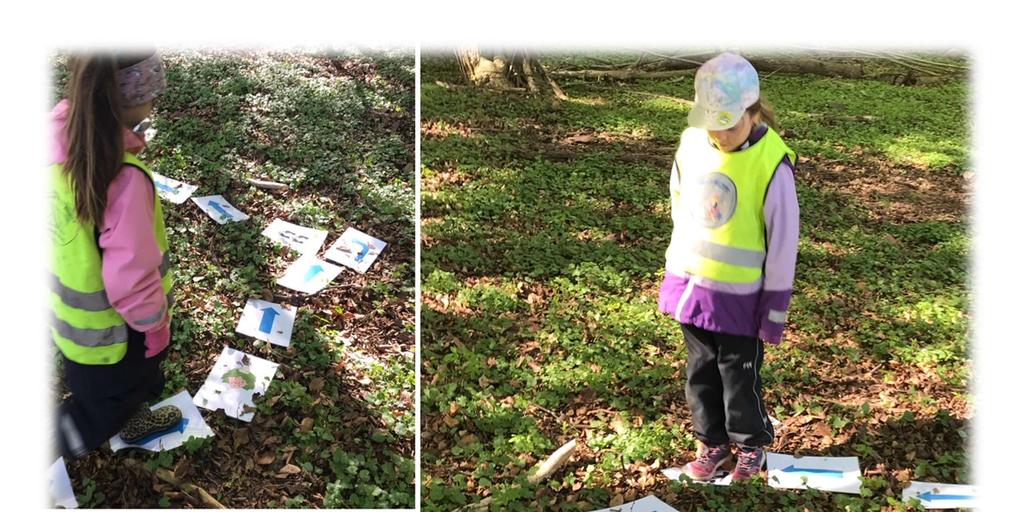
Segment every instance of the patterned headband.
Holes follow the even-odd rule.
[[[162,62],[158,54],[154,55],[136,64],[118,71],[116,77],[121,95],[122,107],[128,108],[144,104],[154,99],[162,93],[166,87],[166,81]]]

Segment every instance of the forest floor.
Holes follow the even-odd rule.
[[[220,194],[251,219],[219,226],[190,201],[177,205],[163,201],[171,254],[177,284],[165,397],[186,389],[194,396],[225,345],[281,364],[265,396],[256,396],[257,413],[250,424],[227,416],[221,411],[200,410],[216,437],[190,440],[181,448],[155,454],[135,449],[113,453],[106,447],[67,465],[82,507],[134,508],[202,506],[175,488],[153,478],[151,471],[165,467],[181,480],[199,486],[230,508],[413,508],[415,501],[415,56],[410,49],[373,51],[350,50],[317,54],[250,52],[183,52],[164,54],[168,86],[152,117],[156,135],[141,156],[153,171],[199,187],[192,197]],[[322,291],[308,296],[276,285],[275,280],[299,254],[275,244],[259,233],[276,218],[328,232],[328,245],[350,226],[389,243],[366,275],[346,269]],[[253,297],[299,308],[290,347],[272,346],[234,332],[244,304]],[[289,184],[285,192],[252,187],[247,177]],[[55,100],[66,78],[65,59],[55,59]]]
[[[691,461],[696,447],[684,393],[686,352],[678,324],[657,312],[657,299],[671,227],[667,178],[677,143],[693,96],[693,78],[619,81],[572,79],[560,83],[570,99],[559,101],[516,93],[436,85],[461,82],[452,59],[424,58],[422,105],[422,429],[424,510],[443,511],[491,497],[491,510],[593,510],[654,494],[680,510],[904,510],[900,490],[913,480],[968,484],[969,399],[969,191],[968,86],[962,79],[909,87],[871,80],[777,73],[762,79],[762,94],[775,106],[783,137],[799,156],[796,179],[801,211],[801,234],[794,292],[783,345],[768,348],[761,373],[769,412],[783,424],[770,451],[792,454],[857,457],[863,474],[861,495],[773,489],[761,478],[728,487],[689,485],[668,480],[659,470]],[[563,469],[539,486],[525,482],[529,469],[572,438],[581,445]]]

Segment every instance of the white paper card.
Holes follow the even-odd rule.
[[[383,250],[387,243],[350,227],[332,245],[325,254],[325,258],[346,266],[360,273],[365,273]]]
[[[662,501],[655,496],[651,495],[639,500],[627,503],[614,507],[597,510],[592,512],[678,512],[677,510]]]
[[[223,409],[226,415],[248,422],[254,417],[255,405],[253,401],[254,395],[265,393],[275,374],[278,364],[251,355],[244,352],[225,347],[215,363],[204,383],[193,400],[196,405],[211,410]]]
[[[63,457],[59,457],[48,469],[48,478],[50,498],[54,506],[58,506],[67,509],[76,509],[79,505],[73,490]]]
[[[707,481],[703,481],[691,480],[692,483],[704,485],[713,485],[726,486],[730,485],[732,478],[730,471],[722,469],[717,472],[713,478]],[[663,475],[671,480],[680,481],[683,473],[683,468],[677,467],[672,467],[661,471]]]
[[[246,220],[249,216],[238,210],[228,202],[220,195],[193,197],[192,200],[215,221],[220,224],[224,224],[228,222],[236,222]]]
[[[287,246],[303,254],[315,253],[320,250],[328,235],[326,231],[301,226],[276,218],[261,234],[276,242]]]
[[[277,345],[285,347],[289,347],[297,310],[294,306],[284,306],[274,303],[257,299],[249,299],[244,308],[237,327],[236,332]]]
[[[125,448],[134,447],[156,452],[170,450],[179,447],[187,440],[194,437],[204,438],[211,437],[215,435],[211,428],[206,424],[200,412],[196,407],[190,394],[186,389],[179,393],[150,407],[150,411],[168,405],[172,405],[177,407],[182,411],[183,421],[178,430],[169,433],[140,445],[130,445],[124,442],[118,434],[110,439],[110,447],[115,452]]]
[[[812,488],[827,491],[860,494],[860,471],[857,457],[818,457],[812,456],[794,457],[789,455],[767,452],[768,483],[771,487],[797,489]]]
[[[306,255],[294,262],[276,282],[281,285],[305,293],[311,294],[316,293],[322,289],[341,273],[342,268],[319,259],[312,255]]]
[[[903,501],[907,503],[914,498],[919,499],[923,507],[927,509],[940,509],[973,508],[980,506],[978,499],[978,489],[971,485],[951,484],[911,481],[910,486],[903,490]]]
[[[160,197],[175,204],[181,204],[187,200],[198,187],[194,185],[191,185],[157,173],[153,171],[154,184]]]

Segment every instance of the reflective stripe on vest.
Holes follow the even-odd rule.
[[[683,132],[675,161],[677,175],[672,178],[672,216],[675,223],[671,244],[666,252],[668,269],[728,283],[751,283],[761,279],[766,255],[765,221],[763,217],[763,202],[776,168],[786,155],[794,163],[795,155],[770,127],[762,138],[745,149],[725,153],[709,144],[709,136],[705,130],[689,128]]]
[[[86,292],[80,292],[64,285],[56,275],[51,273],[51,291],[57,295],[64,304],[71,307],[93,312],[106,310],[112,307],[105,290],[90,293]],[[162,262],[160,268],[160,275],[162,279],[167,273],[170,267],[169,253],[164,253]]]
[[[101,254],[95,238],[95,225],[79,221],[74,212],[75,197],[69,179],[60,164],[51,167],[53,209],[53,247],[51,267],[51,305],[52,311],[51,332],[54,342],[68,359],[77,363],[94,365],[118,363],[126,354],[129,329],[124,320],[111,305],[103,284]],[[173,282],[161,202],[154,188],[154,232],[162,257],[159,269],[162,287],[167,295],[167,305],[165,310],[139,323],[154,323],[160,321],[173,304]],[[152,173],[133,154],[125,153],[123,160],[124,164],[138,167],[152,182]]]

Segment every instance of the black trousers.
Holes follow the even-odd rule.
[[[730,442],[748,446],[767,446],[773,441],[774,431],[763,403],[759,371],[763,362],[764,342],[754,337],[738,336],[708,331],[689,324],[682,324],[688,354],[687,365],[686,398],[690,408],[696,438],[708,445],[722,445]]]
[[[144,334],[129,328],[128,351],[122,360],[112,365],[82,365],[64,358],[64,378],[71,395],[58,409],[56,426],[59,448],[63,456],[68,459],[83,455],[97,448],[120,430],[129,419],[145,404],[160,397],[166,381],[161,365],[167,354],[167,348],[153,358],[145,358]]]

